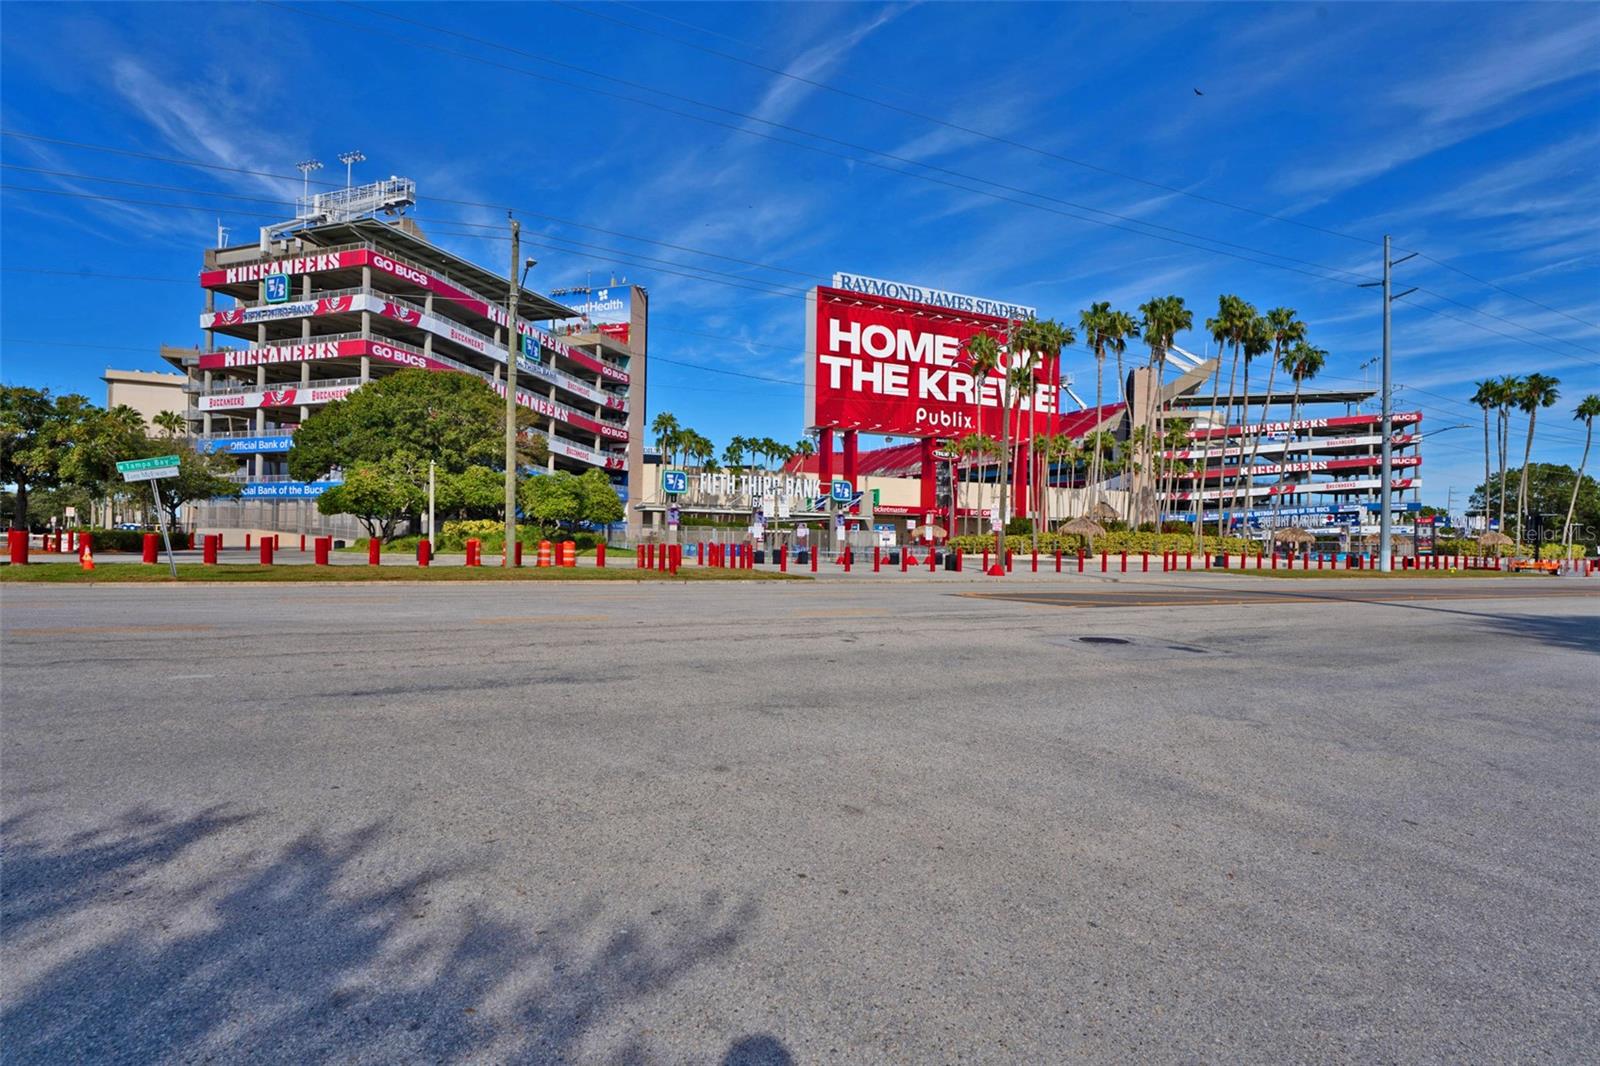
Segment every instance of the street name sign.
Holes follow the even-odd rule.
[[[126,482],[146,481],[178,476],[180,460],[178,454],[145,459],[121,461],[117,462],[118,471]]]

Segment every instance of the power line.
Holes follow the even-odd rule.
[[[563,224],[605,233],[641,243],[650,243],[688,252],[692,254],[721,259],[764,270],[784,273],[814,281],[827,280],[805,272],[725,255],[718,253],[683,245],[678,245],[620,231],[607,230],[559,217],[529,211],[524,213],[536,217],[545,218]],[[0,134],[99,151],[145,158],[157,161],[192,166],[284,180],[288,180],[288,176],[236,167],[230,167],[177,157],[162,156],[105,146],[45,137],[13,130],[0,130]],[[17,164],[5,163],[1,165],[12,169],[55,176],[111,183],[198,195],[208,195],[231,199],[288,205],[292,205],[292,201],[270,199],[263,197],[253,197],[222,192],[190,190],[179,187],[140,182],[127,179],[110,178],[42,168],[27,167]],[[1575,342],[1526,326],[1511,319],[1473,307],[1452,298],[1428,289],[1422,289],[1423,292],[1473,313],[1498,320],[1530,333],[1594,354],[1600,354],[1600,350],[1585,347]],[[1512,340],[1519,339],[1490,328],[1420,304],[1412,304],[1421,309],[1457,321]],[[508,209],[506,205],[437,197],[433,199],[441,203],[501,210]],[[1533,346],[1564,358],[1574,358],[1567,353],[1559,352],[1540,345]],[[1052,210],[1041,206],[1023,203],[1023,206],[1032,206],[1042,210]],[[1270,263],[1261,263],[1268,266],[1278,266],[1282,269],[1293,269]],[[1235,258],[1244,258],[1252,262],[1262,262],[1247,257],[1231,256]],[[551,239],[562,240],[568,239],[545,235]],[[1076,218],[1065,212],[1056,211],[1051,213],[1064,214]],[[706,268],[698,268],[713,273],[719,273]],[[49,193],[52,190],[32,190]],[[456,224],[473,225],[463,221]],[[1092,219],[1086,221],[1104,224]],[[1224,251],[1215,254],[1230,255]],[[1590,362],[1579,358],[1578,362]],[[1305,271],[1294,271],[1298,273],[1309,273]],[[443,220],[447,222],[454,222],[457,220]],[[665,264],[671,261],[659,260]],[[639,254],[638,253],[617,253],[619,254]],[[1215,251],[1211,249],[1200,249],[1206,251]],[[127,201],[134,204],[140,201]],[[146,206],[157,206],[152,203]],[[1323,280],[1338,280],[1329,278]]]
[[[1318,278],[1325,281],[1337,281],[1341,279],[1287,265],[1296,263],[1354,278],[1365,277],[1353,271],[1237,244],[1201,234],[1143,221],[1036,192],[878,150],[873,148],[706,102],[562,61],[440,26],[407,18],[389,12],[367,8],[373,14],[427,31],[448,35],[476,44],[573,71],[707,109],[902,163],[1014,193],[1062,204],[1077,211],[1089,211],[1147,228],[1137,229],[1024,200],[936,178],[931,175],[903,169],[833,151],[817,146],[770,135],[741,126],[662,106],[651,101],[560,79],[419,40],[408,40],[396,34],[384,33],[415,46],[591,93],[622,100],[701,122],[875,168],[1042,211],[1211,253]],[[1242,249],[1286,261],[1277,263],[1148,232],[1149,229],[1161,230],[1227,247]],[[272,0],[262,2],[297,13],[347,26],[355,25],[347,20],[301,9]],[[1503,318],[1500,319],[1537,335],[1552,336]],[[1578,347],[1582,346],[1560,338],[1551,338]],[[1487,312],[1478,312],[1490,317],[1500,317]],[[1436,293],[1431,293],[1442,299],[1451,300]]]
[[[685,47],[809,86],[998,144],[1023,150],[1036,155],[1209,204],[1300,227],[1318,233],[1372,246],[1381,246],[1381,241],[1357,236],[1290,217],[1224,200],[1108,168],[1098,164],[1053,152],[1009,137],[948,120],[822,81],[794,74],[786,70],[680,38],[562,0],[549,0],[554,4],[591,18],[602,20],[669,41]],[[1420,257],[1502,293],[1590,327],[1600,326],[1474,275],[1434,257],[1418,251]],[[671,19],[704,33],[704,29],[678,19]],[[1453,303],[1458,302],[1435,292],[1431,294]],[[1501,317],[1473,308],[1468,308],[1491,317]],[[1568,344],[1563,338],[1551,338]]]
[[[260,0],[267,5],[368,32],[377,32],[417,47],[585,92],[633,103],[684,118],[896,174],[1089,223],[1206,252],[1332,281],[1340,280],[1315,272],[1150,232],[1154,228],[1209,242],[1353,277],[1365,276],[1351,271],[1140,220],[900,156],[720,106],[581,67],[547,56],[525,52],[496,42],[375,9],[367,9],[370,13],[434,33],[457,37],[483,47],[496,49],[711,110],[873,155],[1010,192],[1067,205],[1072,208],[1119,219],[1127,226],[940,178],[751,129],[746,126],[675,109],[644,99],[558,78],[420,40],[416,40],[272,0]]]

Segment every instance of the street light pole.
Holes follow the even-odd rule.
[[[517,329],[520,282],[518,271],[520,256],[520,223],[514,220],[511,224],[511,245],[508,306],[505,411],[504,551],[502,566],[510,568],[514,563],[514,546],[516,542],[516,490],[517,486],[516,411],[517,352],[520,336]]]
[[[1414,257],[1414,252],[1397,261],[1391,259],[1391,237],[1385,234],[1384,241],[1382,292],[1381,418],[1380,527],[1378,568],[1382,573],[1392,571],[1392,449],[1393,416],[1391,378],[1391,304],[1396,297],[1392,292],[1392,266]],[[1414,287],[1398,295],[1403,296],[1415,291]]]

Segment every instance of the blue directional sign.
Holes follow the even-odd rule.
[[[854,496],[854,490],[851,482],[843,479],[836,479],[831,482],[831,499],[836,502],[843,503],[850,503]]]
[[[263,280],[266,303],[273,304],[288,302],[290,295],[289,275],[280,273],[267,275]]]
[[[683,470],[673,469],[662,470],[662,488],[664,493],[670,495],[677,495],[687,493],[689,489],[689,481],[687,472]]]

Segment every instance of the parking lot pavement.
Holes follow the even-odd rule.
[[[1581,1061],[1600,1040],[1596,674],[1600,601],[1581,581],[1345,582],[1316,585],[1237,577],[1075,583],[1095,609],[988,586],[927,581],[717,585],[0,587],[0,794],[5,814],[0,1016],[10,1061],[584,1062]]]

